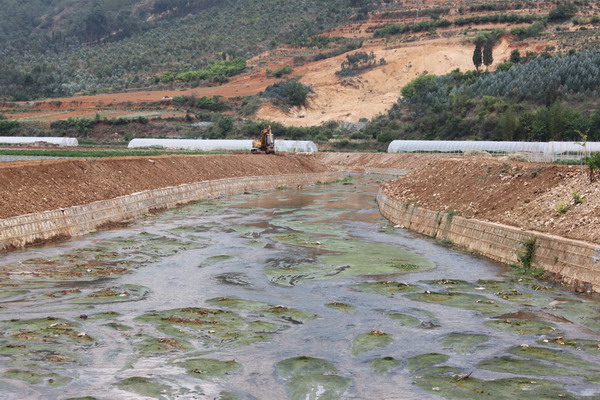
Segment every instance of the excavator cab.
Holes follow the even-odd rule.
[[[265,154],[275,154],[275,147],[274,138],[271,127],[270,125],[265,128],[261,130],[260,136],[260,140],[253,140],[252,148],[251,152],[254,154],[264,153]]]

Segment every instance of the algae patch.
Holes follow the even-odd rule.
[[[200,308],[181,308],[172,310],[148,312],[136,318],[136,320],[149,323],[155,325],[158,330],[168,335],[185,339],[193,338],[200,340],[207,346],[225,347],[230,346],[240,346],[269,339],[280,329],[276,324],[264,321],[247,319],[233,312],[229,311]]]
[[[15,369],[10,369],[3,373],[3,376],[7,378],[16,379],[35,385],[36,384],[42,384],[42,383],[51,387],[56,387],[63,386],[71,381],[71,378],[61,376],[55,373],[39,373],[30,371]]]
[[[207,303],[211,305],[233,309],[256,312],[289,322],[300,324],[313,319],[317,318],[317,315],[312,313],[301,310],[280,305],[271,305],[264,303],[253,301],[231,298],[221,297],[207,300]]]
[[[289,398],[293,400],[318,399],[326,399],[330,400],[341,399],[343,395],[349,387],[351,382],[350,379],[337,375],[338,371],[332,363],[322,359],[301,356],[280,361],[276,365],[276,371],[279,377],[285,381]]]
[[[384,281],[382,282],[372,282],[364,283],[353,286],[353,289],[365,292],[373,293],[382,295],[387,296],[392,296],[398,293],[411,293],[422,289],[418,286],[417,286],[401,282],[389,281]]]
[[[374,275],[402,273],[425,270],[433,268],[433,264],[425,258],[395,246],[379,243],[372,243],[350,238],[344,239],[337,239],[326,237],[317,237],[301,234],[292,233],[285,235],[279,235],[274,237],[277,241],[304,247],[317,248],[321,254],[316,255],[315,263],[303,263],[288,265],[284,267],[277,265],[270,265],[265,268],[265,272],[271,281],[282,285],[291,286],[307,280],[318,280],[339,277],[363,275]]]
[[[447,355],[438,353],[427,353],[414,356],[408,359],[408,369],[413,372],[425,368],[440,364],[445,362],[449,360],[449,357]]]
[[[180,366],[186,369],[187,373],[201,379],[211,381],[221,380],[243,368],[240,364],[233,360],[225,361],[203,358],[196,358],[177,363]]]
[[[333,309],[339,310],[345,312],[349,314],[353,314],[355,312],[356,308],[356,307],[346,303],[338,302],[333,302],[331,303],[327,303],[326,306]]]
[[[351,348],[351,352],[353,356],[375,349],[385,347],[392,343],[393,339],[392,335],[383,332],[378,330],[373,330],[373,331],[359,335],[353,340]]]
[[[135,393],[144,396],[156,398],[162,398],[171,394],[172,390],[169,386],[160,383],[153,379],[145,377],[135,376],[120,381],[115,384],[119,389]]]
[[[514,311],[514,307],[508,304],[505,304],[481,295],[457,292],[447,292],[443,293],[435,292],[426,292],[422,293],[410,294],[406,296],[413,300],[440,304],[453,307],[489,313],[502,314]]]
[[[523,335],[530,334],[545,334],[555,332],[556,328],[554,324],[548,322],[536,320],[516,319],[496,319],[492,320],[486,321],[483,323],[488,326],[494,327],[504,331],[516,333]]]
[[[415,378],[415,383],[424,390],[434,395],[450,399],[463,400],[479,400],[486,398],[497,400],[516,400],[563,399],[574,400],[578,398],[565,391],[561,384],[545,380],[533,380],[526,378],[514,378],[491,380],[484,380],[471,377],[464,379],[456,375],[450,376],[428,375]]]
[[[401,361],[396,359],[393,357],[386,357],[382,358],[379,358],[371,361],[371,366],[375,372],[381,375],[385,375],[390,373],[393,369],[397,368],[402,365]]]
[[[483,344],[489,341],[489,336],[481,334],[457,333],[452,333],[440,339],[439,341],[445,348],[449,349],[458,354],[470,354],[474,352]]]

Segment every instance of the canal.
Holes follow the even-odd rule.
[[[346,181],[324,185],[246,194],[197,203],[141,218],[132,224],[63,242],[0,255],[0,397],[6,399],[146,399],[600,399],[600,304],[598,296],[578,294],[527,275],[514,274],[510,268],[452,249],[450,243],[440,243],[390,225],[378,213],[374,195],[385,177],[356,175]]]

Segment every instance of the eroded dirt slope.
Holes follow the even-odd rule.
[[[263,155],[236,154],[232,155],[168,156],[149,157],[123,157],[107,159],[80,159],[9,162],[0,163],[0,219],[13,216],[89,203],[145,190],[215,179],[243,176],[255,176],[321,172],[329,170],[310,155]]]
[[[586,167],[512,162],[482,158],[457,158],[437,156],[424,159],[408,175],[383,185],[387,194],[405,203],[415,203],[425,208],[435,210],[456,210],[459,215],[515,226],[525,229],[539,231],[574,239],[584,240],[600,243],[600,182],[590,184]],[[581,204],[576,204],[574,193],[581,195],[585,201]],[[558,212],[562,207],[564,212]]]
[[[374,52],[376,60],[385,59],[386,64],[352,77],[340,78],[335,73],[346,58],[346,54],[295,68],[294,73],[302,77],[301,82],[310,86],[314,92],[309,98],[307,107],[294,108],[286,112],[270,105],[264,105],[257,114],[258,118],[275,121],[292,126],[313,126],[332,120],[348,122],[357,122],[362,118],[372,118],[387,111],[399,99],[401,88],[423,73],[442,75],[458,68],[463,71],[473,69],[472,57],[473,49],[471,43],[463,43],[461,38],[439,38],[417,42],[397,44],[389,46],[382,40],[370,42],[357,51]],[[508,39],[505,39],[494,48],[494,57],[499,60],[507,59],[511,50]]]

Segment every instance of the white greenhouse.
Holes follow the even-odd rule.
[[[42,143],[46,143],[59,146],[64,146],[69,147],[74,146],[78,146],[78,141],[76,138],[64,137],[27,137],[9,136],[7,137],[0,137],[0,144],[25,144]]]
[[[600,152],[600,142],[588,142],[584,144],[575,142],[521,142],[499,141],[439,141],[417,140],[395,140],[390,143],[388,147],[388,153],[439,153],[462,154],[470,150],[484,151],[494,155],[520,154],[531,161],[548,161],[572,159],[580,159],[594,152]]]
[[[207,151],[250,151],[252,148],[252,140],[214,140],[192,139],[158,139],[136,138],[129,141],[128,148],[153,148],[176,149]],[[295,152],[310,153],[318,151],[316,144],[311,141],[303,141],[275,140],[275,152]]]

